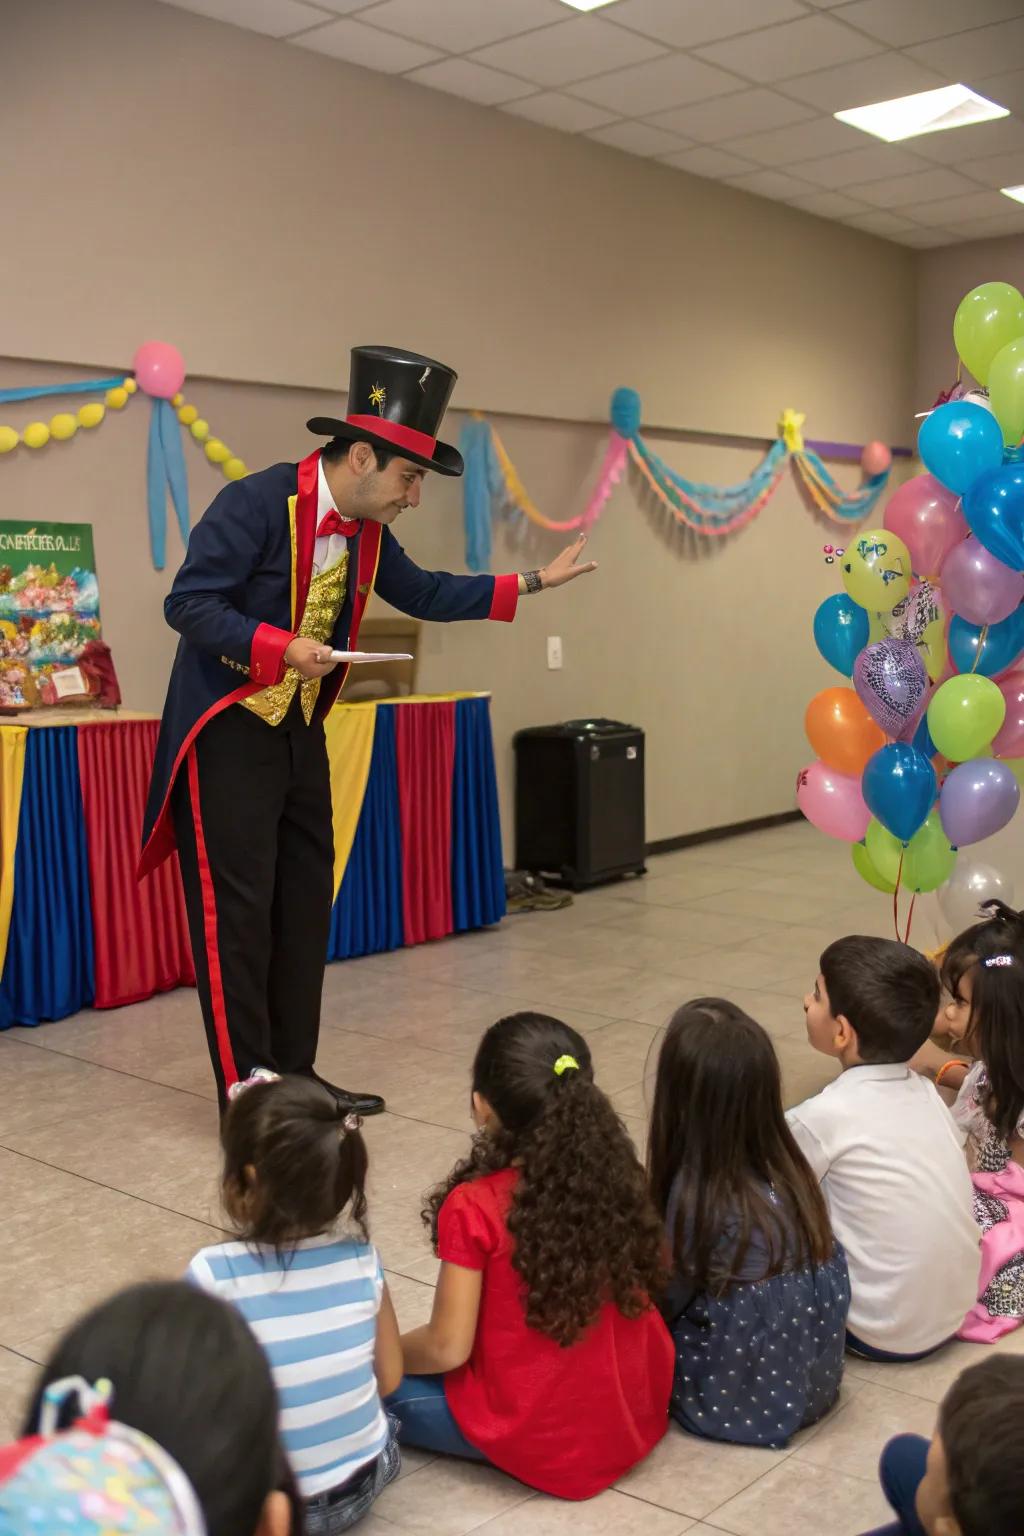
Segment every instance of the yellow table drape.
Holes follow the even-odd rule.
[[[13,905],[15,856],[24,773],[27,726],[5,726],[0,732],[0,975],[5,961]]]
[[[376,700],[349,704],[330,712],[324,721],[331,780],[334,842],[334,896],[336,900],[351,850],[364,798],[371,762],[375,729]]]

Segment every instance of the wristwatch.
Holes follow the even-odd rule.
[[[523,578],[526,588],[528,594],[540,592],[543,588],[542,576],[540,570],[535,570],[523,573]]]

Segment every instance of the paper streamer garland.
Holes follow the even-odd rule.
[[[633,389],[621,388],[612,396],[610,433],[598,479],[581,515],[557,522],[543,515],[529,496],[495,428],[476,414],[461,433],[460,446],[465,461],[464,498],[467,566],[475,572],[489,569],[493,513],[510,507],[544,530],[560,532],[588,531],[599,518],[614,486],[621,480],[629,460],[639,470],[648,487],[679,524],[704,537],[735,533],[758,515],[779,486],[789,462],[793,464],[816,507],[833,522],[849,525],[864,518],[876,503],[889,478],[889,468],[867,476],[858,492],[845,493],[826,468],[819,454],[803,443],[803,414],[787,409],[779,421],[779,435],[747,479],[733,486],[719,487],[689,480],[670,467],[641,437],[641,399]]]
[[[212,435],[209,425],[179,391],[186,372],[181,352],[166,342],[149,341],[138,349],[133,360],[134,376],[117,376],[55,384],[0,390],[0,405],[58,396],[102,393],[105,401],[84,403],[75,413],[61,412],[46,421],[32,421],[20,430],[0,423],[0,456],[22,446],[36,451],[51,441],[70,441],[80,428],[93,429],[103,421],[107,410],[121,410],[139,389],[152,399],[147,458],[147,507],[153,568],[162,571],[166,562],[167,499],[170,495],[183,545],[187,545],[190,527],[188,484],[180,428],[188,428],[193,439],[203,447],[206,460],[233,481],[249,473],[245,464],[220,438]]]

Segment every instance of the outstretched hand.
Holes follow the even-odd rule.
[[[579,576],[597,570],[597,562],[593,561],[578,563],[586,547],[587,535],[582,532],[574,543],[567,547],[546,566],[541,571],[542,584],[545,589],[563,585]]]

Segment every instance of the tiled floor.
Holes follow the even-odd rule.
[[[647,1076],[660,1027],[673,1007],[695,995],[726,994],[769,1029],[781,1057],[788,1103],[820,1088],[834,1068],[805,1044],[800,1001],[824,944],[845,931],[892,933],[891,905],[855,879],[847,850],[799,824],[654,859],[647,879],[581,896],[566,912],[515,917],[488,933],[328,968],[320,1065],[329,1078],[385,1093],[390,1113],[366,1126],[372,1160],[371,1217],[401,1320],[408,1326],[428,1316],[436,1270],[418,1218],[419,1195],[464,1149],[468,1124],[468,1067],[479,1033],[503,1013],[528,1004],[557,1012],[589,1037],[600,1077],[638,1141],[643,1136]],[[195,1249],[218,1238],[216,1115],[194,994],[182,991],[138,1006],[0,1035],[0,1194],[4,1223],[0,1276],[0,1429],[13,1429],[35,1368],[59,1332],[90,1302],[134,1278],[179,1274]],[[981,1348],[957,1344],[928,1363],[903,1368],[850,1364],[838,1409],[782,1453],[708,1444],[672,1429],[653,1456],[613,1490],[584,1505],[561,1505],[489,1469],[407,1454],[407,1469],[362,1528],[368,1536],[385,1536],[396,1527],[441,1536],[486,1529],[489,1536],[663,1536],[719,1530],[741,1536],[803,1536],[828,1524],[832,1536],[851,1536],[881,1522],[885,1512],[874,1474],[879,1447],[894,1430],[929,1431],[944,1388]],[[924,947],[934,937],[926,901],[915,918],[914,939]]]

